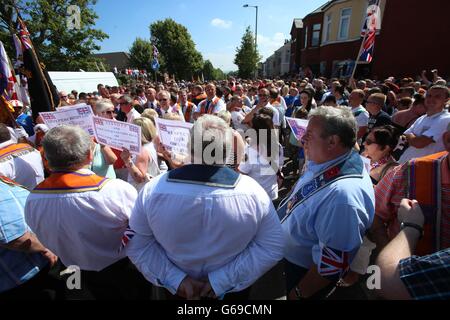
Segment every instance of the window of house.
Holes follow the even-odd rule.
[[[325,21],[324,36],[323,38],[325,43],[330,41],[331,27],[332,17],[331,13],[325,16]]]
[[[340,40],[344,40],[348,39],[349,30],[351,13],[351,8],[346,8],[341,10],[341,14],[339,28],[339,32],[338,39]]]
[[[316,47],[314,46],[319,46],[320,42],[321,24],[314,24],[313,27],[312,39],[311,46]]]
[[[308,36],[308,27],[305,27],[304,42],[304,48],[307,48]]]

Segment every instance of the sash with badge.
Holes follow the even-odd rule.
[[[359,154],[355,152],[352,152],[341,161],[326,169],[317,174],[313,179],[301,186],[297,192],[293,195],[293,191],[281,202],[278,208],[278,215],[282,223],[290,216],[294,209],[318,192],[336,181],[348,178],[363,178],[364,163]]]

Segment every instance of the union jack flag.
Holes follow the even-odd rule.
[[[361,63],[369,63],[372,61],[376,34],[377,27],[380,21],[379,12],[379,0],[369,0],[369,5],[367,10],[367,14],[361,32],[361,37],[363,37],[363,41],[362,50],[359,57],[358,62]]]
[[[345,273],[349,267],[349,253],[323,246],[321,254],[320,261],[318,265],[318,271],[320,275],[332,281],[338,281]]]
[[[156,46],[154,44],[153,46],[153,55],[154,59],[157,59],[159,55],[159,52]]]
[[[120,252],[126,247],[130,240],[134,237],[135,233],[132,229],[128,228],[127,228],[124,233],[122,237],[121,244],[119,251]]]
[[[18,16],[17,23],[17,28],[20,40],[23,47],[24,47],[22,51],[28,49],[32,49],[33,47],[30,37],[30,34],[23,20],[19,17]]]

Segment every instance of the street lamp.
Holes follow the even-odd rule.
[[[255,32],[255,48],[256,58],[258,55],[257,44],[258,26],[258,6],[253,6],[246,4],[242,6],[245,8],[251,7],[256,9],[256,15]],[[258,69],[257,65],[256,67],[255,75],[255,79],[257,79]]]

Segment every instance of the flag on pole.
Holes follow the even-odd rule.
[[[153,56],[156,60],[159,56],[159,52],[156,46],[154,44],[153,47]]]
[[[363,40],[362,46],[358,60],[358,63],[368,63],[372,62],[374,49],[377,28],[378,30],[380,26],[380,17],[379,0],[369,0],[369,5],[367,9],[366,18],[363,25],[361,32],[361,36]]]
[[[9,59],[4,48],[4,44],[0,41],[0,95],[4,95],[5,93],[8,95],[12,93],[14,85],[16,81],[13,71],[10,65]]]
[[[19,70],[28,79],[28,88],[33,118],[35,120],[40,112],[54,111],[59,104],[59,98],[57,90],[49,76],[44,64],[40,63],[31,40],[30,35],[23,20],[18,15],[17,19],[18,23],[18,33],[23,56],[23,66]]]
[[[157,71],[160,67],[159,60],[158,62],[159,52],[156,46],[153,43],[153,59],[151,65],[152,69],[155,71]]]

